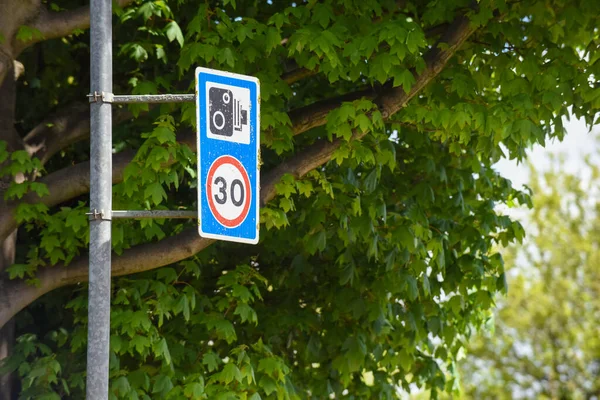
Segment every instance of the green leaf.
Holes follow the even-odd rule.
[[[32,41],[39,41],[44,39],[44,36],[40,30],[36,28],[28,26],[20,25],[18,29],[16,36],[16,40],[26,43]]]
[[[152,393],[159,393],[164,396],[165,395],[170,391],[172,390],[174,386],[171,380],[171,378],[165,375],[159,375],[157,380],[156,380],[153,388]]]
[[[375,168],[368,174],[364,181],[364,188],[367,193],[372,193],[377,188],[378,180],[378,173],[377,168]]]
[[[267,54],[269,54],[275,49],[279,46],[282,40],[281,37],[279,30],[275,28],[268,28],[266,32],[265,39],[265,44],[264,44]]]
[[[398,354],[399,359],[399,363],[402,369],[406,372],[410,371],[410,369],[413,363],[413,358],[407,351],[403,349]]]
[[[467,124],[471,123],[471,117],[464,111],[460,110],[456,112],[452,115],[451,121],[451,125],[457,124],[462,130]]]
[[[127,43],[120,49],[120,54],[126,54],[130,57],[139,62],[142,62],[148,60],[148,53],[145,48],[141,45],[137,43]]]
[[[239,315],[241,318],[242,322],[248,322],[246,321],[253,322],[256,326],[258,323],[257,316],[255,310],[247,304],[245,303],[240,303],[236,308],[234,314],[235,315]]]
[[[406,276],[407,289],[408,293],[408,297],[410,301],[412,301],[416,300],[419,294],[418,288],[416,280],[413,276]]]
[[[146,349],[150,347],[150,341],[146,336],[140,335],[136,335],[131,339],[130,344],[129,343],[130,348],[135,348],[135,349],[138,353],[142,355],[146,354]]]
[[[121,376],[113,382],[111,386],[111,390],[115,395],[119,396],[119,395],[123,396],[128,394],[131,389],[128,379],[124,376]]]
[[[335,15],[330,4],[323,4],[317,3],[313,9],[313,21],[317,22],[323,29],[326,29],[330,21],[335,21]]]
[[[393,74],[394,78],[394,84],[393,82],[394,88],[401,85],[405,93],[409,93],[412,87],[416,81],[414,75],[410,70],[406,69],[397,69],[395,73]]]
[[[231,362],[226,364],[220,374],[220,380],[226,384],[231,383],[234,379],[238,382],[242,382],[242,375],[238,367]]]
[[[155,45],[156,47],[155,51],[156,57],[157,59],[161,60],[166,64],[168,61],[167,55],[162,45]]]
[[[281,381],[283,380],[286,373],[284,366],[278,358],[273,357],[264,358],[260,359],[258,369],[259,373],[261,371],[272,377]]]
[[[82,212],[72,211],[67,214],[65,225],[67,227],[71,227],[74,232],[78,232],[83,228],[87,228],[88,224],[88,217]]]
[[[217,369],[218,365],[219,359],[214,352],[209,352],[205,354],[204,354],[202,358],[202,363],[207,366],[209,372],[211,372]]]
[[[230,67],[234,67],[235,63],[235,57],[231,49],[229,48],[224,48],[219,54],[219,61],[222,63],[227,63]]]
[[[164,337],[158,343],[158,344],[155,349],[155,353],[159,356],[160,356],[164,359],[166,364],[169,365],[171,364],[171,357],[167,343]]]
[[[267,396],[269,396],[269,395],[277,390],[277,386],[276,381],[268,376],[265,375],[260,378],[259,383],[259,384],[262,388]]]
[[[334,152],[332,156],[332,160],[336,161],[337,165],[341,165],[344,160],[350,157],[351,147],[346,144],[343,144],[337,148]],[[348,124],[344,124],[343,126],[347,127],[349,133],[348,138],[349,139],[350,138],[352,133]],[[345,133],[338,130],[338,133],[344,135],[344,139],[346,139],[345,135],[347,135]]]
[[[11,160],[15,161],[19,164],[23,165],[29,162],[31,159],[27,151],[23,150],[18,150],[11,153]]]
[[[6,269],[9,275],[9,279],[15,279],[17,278],[22,279],[26,277],[26,276],[33,277],[35,272],[37,269],[35,266],[27,264],[14,264]]]
[[[194,399],[199,398],[205,393],[205,389],[204,382],[203,380],[200,382],[195,382],[186,384],[184,390],[184,394],[186,397]]]
[[[432,316],[427,322],[428,329],[429,329],[431,333],[435,336],[440,332],[441,328],[441,321],[439,317],[435,316]]]
[[[426,297],[430,297],[431,295],[431,290],[430,286],[429,279],[425,273],[423,276],[423,292]]]
[[[165,32],[170,42],[174,41],[175,39],[179,43],[180,47],[183,47],[184,43],[184,38],[181,30],[179,26],[176,21],[170,21],[165,27]]]
[[[0,140],[0,163],[2,163],[7,160],[10,155],[10,154],[7,150],[7,142],[3,141]],[[0,170],[1,172],[1,168]]]
[[[233,342],[237,337],[232,323],[227,320],[222,319],[215,321],[215,327],[218,337],[225,339],[229,343]]]
[[[505,272],[503,273],[497,278],[496,283],[496,289],[502,293],[507,295],[508,289],[508,285]]]
[[[28,192],[29,186],[28,182],[26,182],[18,184],[13,182],[10,185],[4,194],[4,198],[5,200],[14,199],[21,199]]]
[[[225,6],[229,4],[231,5],[233,9],[236,9],[236,0],[223,0],[223,5]]]
[[[30,182],[29,185],[30,190],[36,193],[40,198],[46,195],[50,195],[48,190],[47,185],[37,182]]]
[[[410,53],[415,54],[419,52],[419,48],[424,46],[425,44],[424,36],[422,31],[411,31],[407,33],[406,40],[406,45]]]
[[[344,285],[348,284],[352,285],[356,272],[356,271],[355,267],[353,263],[348,263],[350,264],[345,265],[340,276],[339,281],[340,285]]]
[[[61,244],[59,239],[58,236],[50,234],[45,234],[47,235],[44,235],[39,245],[49,253],[54,249],[58,247],[60,247]]]
[[[310,254],[314,254],[318,251],[322,251],[326,249],[327,236],[325,231],[322,230],[315,233],[311,234],[306,242],[306,251]]]
[[[166,192],[164,190],[162,186],[159,182],[154,182],[147,187],[144,192],[144,196],[147,198],[151,198],[153,203],[157,205],[161,203],[163,199],[167,198]]]
[[[165,127],[158,127],[153,130],[151,136],[149,137],[153,137],[157,139],[160,144],[169,143],[175,143],[175,134],[172,130]]]
[[[359,127],[362,132],[368,132],[372,127],[372,123],[368,116],[364,114],[360,114],[356,117],[355,122],[355,127]]]
[[[363,339],[359,337],[351,337],[344,343],[343,348],[346,349],[345,356],[346,360],[348,364],[348,372],[354,372],[360,370],[364,362],[365,357],[367,354],[367,348],[365,344]]]
[[[239,299],[240,300],[247,303],[253,299],[253,297],[249,289],[245,286],[239,285],[240,284],[236,284],[232,286],[232,296]]]

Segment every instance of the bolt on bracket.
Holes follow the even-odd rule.
[[[105,218],[105,214],[103,210],[100,210],[94,209],[89,212],[85,214],[89,216],[89,221],[96,220],[100,220],[109,221],[113,218]]]
[[[88,98],[90,103],[97,102],[109,103],[113,103],[114,99],[114,94],[112,93],[102,91],[100,92],[94,91],[94,92],[87,95]]]

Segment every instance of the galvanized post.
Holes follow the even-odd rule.
[[[87,364],[86,398],[90,400],[108,400],[109,347],[110,329],[111,241],[112,183],[112,119],[110,102],[105,102],[102,96],[95,96],[90,105],[91,140],[90,205],[89,282]],[[91,93],[112,93],[112,0],[91,0],[90,8],[91,48],[90,70],[91,74]]]

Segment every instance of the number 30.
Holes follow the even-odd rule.
[[[230,189],[230,197],[232,202],[236,207],[240,207],[244,202],[245,194],[244,187],[242,183],[239,179],[233,179]],[[214,180],[214,184],[219,185],[219,192],[220,196],[216,194],[214,196],[215,201],[219,204],[225,204],[228,198],[227,193],[227,182],[224,178],[219,176]],[[235,199],[235,187],[239,185],[239,190],[240,194],[239,199]]]

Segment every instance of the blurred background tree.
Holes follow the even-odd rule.
[[[521,398],[590,399],[600,397],[600,280],[600,220],[598,198],[600,183],[600,169],[587,160],[585,173],[575,174],[565,173],[565,160],[559,156],[553,160],[551,171],[542,173],[531,167],[531,188],[534,195],[534,208],[527,217],[526,228],[529,237],[523,246],[511,246],[504,253],[508,278],[508,296],[499,299],[494,321],[490,319],[490,330],[476,338],[469,345],[468,355],[461,365],[465,395],[470,398],[487,398],[504,399]]]

